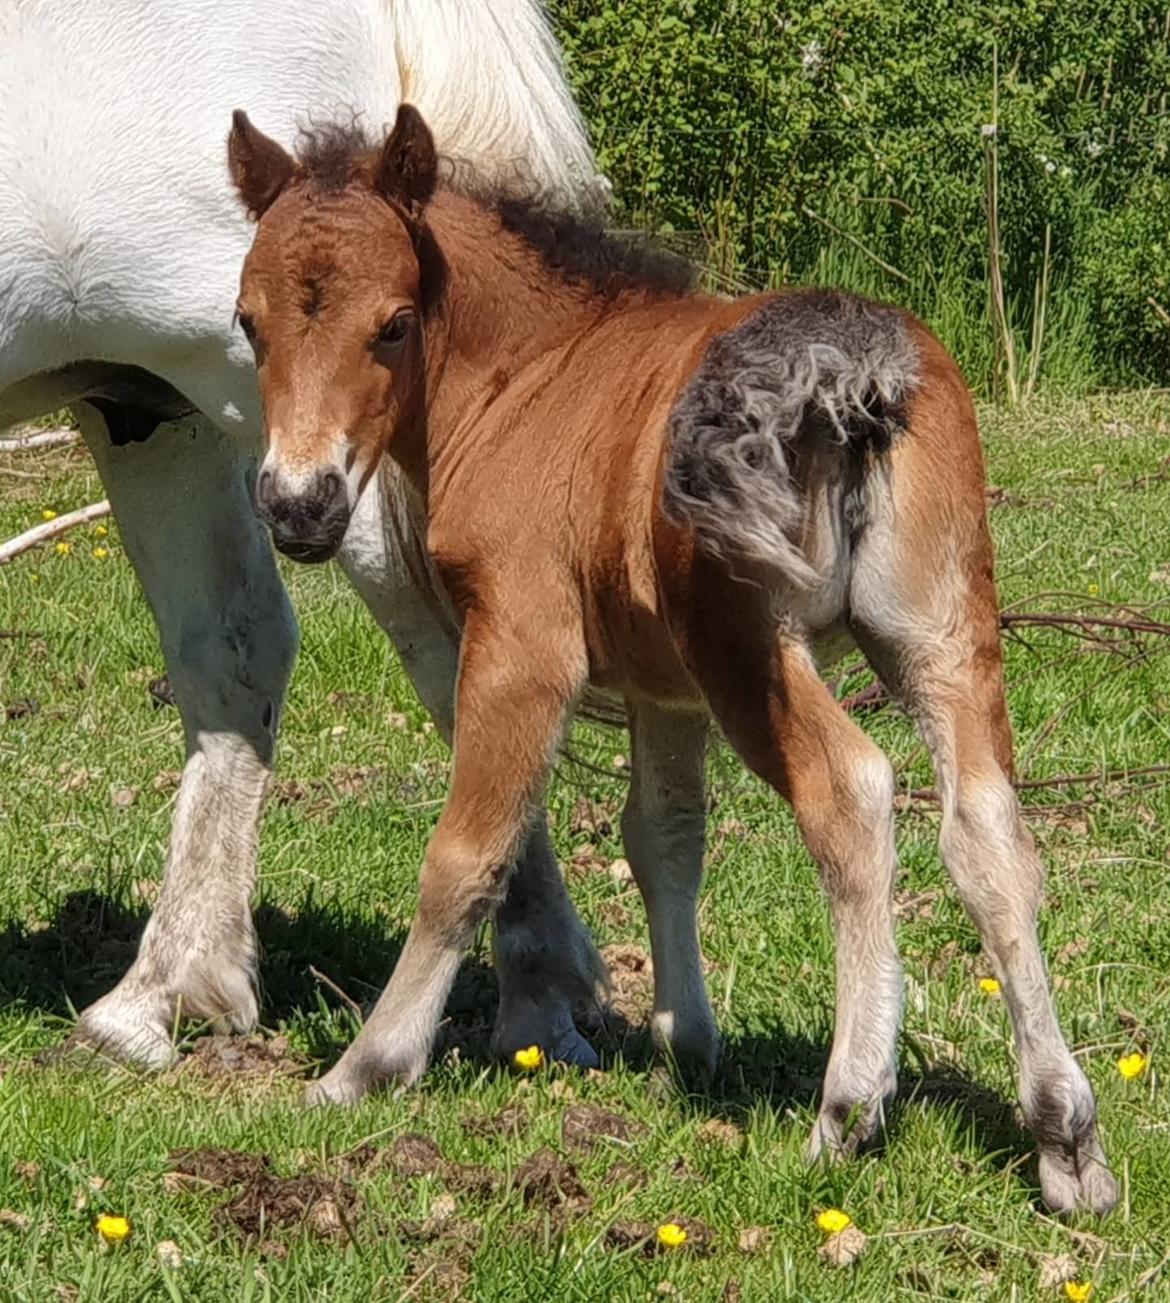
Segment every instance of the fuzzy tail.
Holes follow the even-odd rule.
[[[902,407],[918,379],[919,357],[905,317],[896,310],[850,295],[820,289],[787,293],[770,300],[729,331],[715,338],[671,413],[664,506],[670,518],[693,525],[707,550],[764,565],[803,589],[815,586],[820,577],[801,552],[800,539],[806,523],[809,485],[799,482],[796,473],[811,442],[840,446],[859,457],[872,449],[884,450],[902,425]]]

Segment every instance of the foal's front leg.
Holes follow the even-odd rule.
[[[78,417],[113,507],[126,548],[157,621],[168,671],[185,727],[186,755],[161,895],[144,932],[136,959],[116,988],[83,1011],[74,1039],[117,1058],[159,1068],[171,1061],[173,1027],[178,1017],[206,1019],[239,1030],[249,1029],[257,1019],[254,972],[257,946],[249,907],[256,865],[257,829],[268,782],[281,705],[296,651],[296,626],[265,535],[252,511],[245,479],[248,453],[202,417],[164,423],[144,443],[115,448],[96,409],[81,404]]]
[[[543,809],[535,814],[494,921],[494,955],[499,986],[499,1007],[493,1039],[494,1051],[509,1059],[516,1049],[538,1043],[550,1057],[585,1068],[598,1065],[596,1052],[575,1027],[573,1005],[593,1002],[606,979],[603,963],[568,894],[549,836]],[[426,526],[422,508],[398,467],[387,457],[357,506],[338,560],[378,623],[392,639],[419,697],[449,743],[454,729],[454,700],[461,632],[423,542]]]
[[[451,792],[425,855],[418,912],[392,978],[362,1030],[336,1066],[309,1090],[310,1102],[352,1103],[380,1084],[415,1082],[424,1072],[442,1012],[458,967],[480,922],[500,903],[511,862],[545,787],[561,734],[586,676],[584,649],[577,629],[554,630],[524,615],[513,618],[473,612],[465,625],[457,695]]]

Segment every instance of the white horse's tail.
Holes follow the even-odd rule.
[[[537,0],[391,0],[403,100],[416,105],[434,132],[439,151],[468,166],[477,181],[521,191],[545,190],[570,208],[596,214],[608,204],[609,185],[598,172],[582,119],[569,90],[559,50]]]

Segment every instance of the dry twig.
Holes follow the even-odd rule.
[[[51,430],[36,431],[10,438],[0,439],[0,453],[19,452],[34,449],[68,446],[80,441],[80,433],[72,429],[60,428]]]
[[[0,545],[0,565],[7,564],[23,553],[62,534],[75,527],[103,518],[112,512],[108,500],[104,500],[57,517],[34,527]]]

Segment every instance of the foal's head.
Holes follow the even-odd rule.
[[[252,126],[244,112],[236,111],[229,139],[229,162],[238,193],[259,228],[242,273],[237,317],[254,350],[264,415],[266,451],[256,486],[257,505],[279,549],[298,561],[326,561],[339,547],[359,495],[392,435],[421,401],[424,361],[421,322],[426,300],[423,211],[435,187],[436,157],[431,134],[416,110],[404,104],[382,148],[367,147],[356,132],[333,128],[312,138],[297,159]]]

